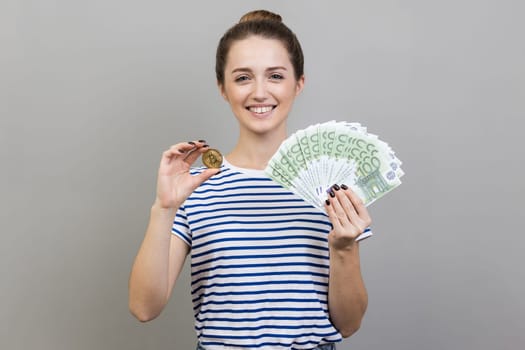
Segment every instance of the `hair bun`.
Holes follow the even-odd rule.
[[[239,23],[241,23],[251,21],[260,21],[264,20],[269,21],[273,21],[277,22],[282,23],[282,17],[278,14],[265,10],[255,10],[249,12],[245,14],[240,18]]]

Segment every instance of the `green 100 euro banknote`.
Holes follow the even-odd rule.
[[[358,123],[339,122],[331,121],[313,125],[295,132],[284,141],[269,162],[265,171],[272,179],[296,194],[315,207],[324,211],[324,202],[327,197],[327,190],[334,184],[346,184],[357,193],[367,206],[401,184],[401,178],[404,174],[401,168],[401,162],[387,143],[381,140],[375,135],[368,133],[366,128]]]

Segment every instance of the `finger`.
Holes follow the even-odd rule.
[[[191,186],[191,192],[195,191],[196,188],[200,186],[203,182],[207,180],[214,175],[216,175],[220,173],[220,169],[215,168],[213,169],[206,169],[200,173],[196,175],[191,176],[191,183],[190,188]]]
[[[357,212],[348,196],[347,190],[342,189],[338,186],[334,184],[333,188],[336,189],[335,191],[337,197],[343,209],[350,220],[350,221],[355,222],[358,217],[358,216]],[[338,188],[340,189],[338,191],[337,188]]]
[[[173,159],[177,157],[183,156],[187,153],[184,149],[184,144],[182,143],[178,143],[180,144],[172,145],[170,148],[163,152],[161,159],[161,164],[169,164]]]
[[[341,226],[346,226],[350,223],[347,214],[342,206],[338,197],[333,190],[330,190],[329,195],[330,195],[329,199],[330,203],[339,222]]]
[[[171,146],[169,150],[164,153],[169,163],[174,157],[180,156],[185,159],[197,148],[201,147],[206,142],[203,140],[196,141],[190,141],[176,144]]]
[[[341,223],[335,212],[334,206],[332,204],[331,198],[330,198],[325,201],[325,208],[328,215],[329,219],[332,224],[334,230],[339,230],[341,227]]]
[[[195,175],[190,175],[188,185],[189,194],[194,191],[204,182],[214,175],[220,173],[220,169],[215,168],[213,169],[206,169],[199,173]]]
[[[349,220],[349,224],[350,224],[361,234],[367,226],[365,222],[358,214],[354,206],[349,197],[349,193],[345,190],[336,191],[339,201]]]
[[[193,141],[188,141],[188,144],[194,145],[198,147],[202,146],[208,143],[204,140],[191,140]]]
[[[353,205],[349,199],[346,193],[341,194],[344,196],[340,201],[345,211],[351,225],[360,233],[362,233],[366,227],[363,220],[360,218],[355,209]]]
[[[195,147],[195,143],[190,141],[191,142],[184,142],[175,144],[171,146],[170,147],[165,153],[173,155],[184,155],[188,152]]]
[[[195,175],[195,177],[199,183],[199,185],[203,183],[203,182],[207,180],[214,175],[216,175],[221,172],[221,169],[215,168],[211,169],[206,169],[201,173],[197,175]]]
[[[185,154],[186,155],[188,154],[200,145],[201,144],[194,141],[187,141],[189,142],[180,143],[176,145],[178,149],[180,152]]]
[[[209,145],[205,144],[196,144],[195,148],[191,150],[185,158],[184,160],[190,165],[194,163],[198,157],[202,155],[208,148],[209,150]]]
[[[344,191],[339,188],[339,190],[335,190],[333,189],[340,187],[335,184],[331,191],[335,194],[331,201],[333,208],[334,206],[334,211],[340,222],[343,230],[341,232],[345,232],[344,236],[351,237],[354,239],[361,234],[365,228],[361,220],[357,214],[350,201]]]
[[[369,224],[359,215],[355,207],[354,203],[352,203],[351,194],[355,193],[347,188],[347,189],[342,188],[341,195],[345,198],[341,198],[341,202],[346,211],[352,225],[357,229],[360,234],[366,229]],[[352,198],[355,200],[357,198]]]
[[[363,219],[359,216],[353,204],[350,199],[348,191],[342,188],[337,185],[332,186],[332,192],[335,192],[335,198],[337,198],[338,202],[346,216],[348,226],[344,227],[350,228],[358,234],[362,233],[366,229],[367,225]],[[342,224],[346,226],[346,222]]]
[[[362,199],[351,189],[344,185],[343,186],[348,188],[345,191],[349,199],[353,205],[358,216],[364,221],[366,226],[368,226],[371,224],[371,220],[367,209]]]
[[[362,200],[352,189],[347,187],[346,185],[341,185],[345,187],[343,188],[348,195],[357,212],[360,214],[363,210],[363,208],[366,212],[366,206],[365,208],[364,203]]]

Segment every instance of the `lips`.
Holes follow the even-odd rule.
[[[250,106],[246,108],[251,112],[258,114],[263,114],[267,113],[271,111],[276,107],[272,105],[269,105],[265,106]]]

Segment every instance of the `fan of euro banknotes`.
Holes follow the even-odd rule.
[[[329,121],[324,123],[312,125],[304,129],[296,131],[283,142],[266,167],[265,172],[275,181],[296,194],[314,206],[324,211],[324,202],[327,197],[327,191],[334,184],[345,184],[358,194],[367,206],[401,184],[400,179],[404,174],[401,168],[401,162],[387,143],[381,140],[375,135],[367,132],[367,128],[358,123]]]

